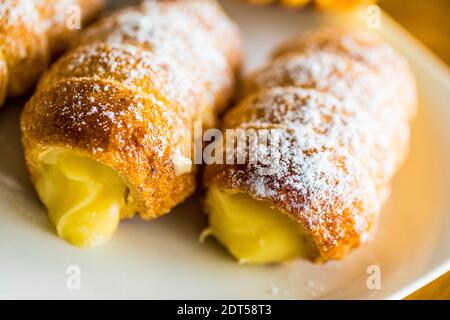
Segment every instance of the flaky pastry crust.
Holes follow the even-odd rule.
[[[16,96],[21,95],[30,90],[42,72],[46,69],[51,58],[61,53],[67,47],[69,42],[78,31],[76,28],[69,28],[68,23],[71,14],[76,15],[80,13],[80,22],[84,23],[89,21],[96,16],[104,5],[104,0],[3,0],[0,4],[0,107],[7,96]]]
[[[73,49],[59,60],[43,77],[38,86],[38,90],[26,106],[22,115],[21,124],[26,157],[32,178],[37,179],[40,154],[47,149],[57,147],[69,148],[93,158],[116,170],[124,180],[128,188],[127,207],[132,208],[121,215],[130,218],[137,211],[143,219],[155,218],[167,212],[189,196],[195,189],[195,166],[188,172],[177,176],[174,163],[179,156],[191,159],[192,132],[195,120],[203,121],[205,125],[213,125],[216,119],[217,110],[227,104],[232,95],[241,58],[241,43],[239,31],[234,23],[229,20],[214,0],[178,1],[149,1],[138,6],[122,9],[99,21],[81,35]]]
[[[410,122],[416,111],[416,89],[413,76],[406,62],[391,48],[374,35],[365,31],[341,29],[325,29],[310,33],[286,44],[276,51],[271,62],[267,66],[253,74],[245,81],[243,99],[225,115],[224,128],[265,130],[277,129],[279,141],[284,142],[267,158],[267,148],[256,149],[264,156],[256,163],[211,165],[206,168],[205,183],[207,187],[215,185],[225,192],[235,193],[240,192],[247,193],[255,199],[271,201],[274,206],[300,223],[309,234],[316,248],[310,248],[309,259],[316,261],[324,261],[342,258],[360,244],[372,238],[381,206],[387,198],[393,176],[406,157],[408,151]]]

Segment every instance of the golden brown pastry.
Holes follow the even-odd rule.
[[[100,245],[110,238],[121,218],[130,218],[137,212],[144,220],[159,217],[187,198],[195,190],[195,167],[192,162],[191,144],[194,121],[198,120],[207,125],[214,125],[218,110],[226,105],[233,94],[236,74],[240,65],[242,44],[238,28],[223,12],[216,1],[208,0],[180,1],[147,1],[141,5],[120,10],[99,21],[83,33],[74,48],[53,65],[40,81],[37,91],[23,111],[21,125],[26,158],[31,176],[40,197],[49,210],[49,215],[60,236],[78,246]]]
[[[0,107],[7,96],[16,96],[24,94],[32,87],[40,74],[46,69],[51,57],[60,53],[67,45],[69,41],[77,31],[77,14],[80,13],[80,22],[85,22],[90,20],[99,13],[104,4],[104,0],[1,0],[0,5]]]
[[[277,51],[268,65],[248,78],[244,86],[244,99],[225,114],[223,126],[248,133],[257,132],[258,140],[234,148],[234,164],[216,164],[206,167],[205,182],[208,189],[206,203],[210,224],[204,234],[213,234],[241,263],[273,263],[301,257],[314,261],[324,261],[343,258],[354,248],[371,238],[375,229],[380,208],[388,196],[392,178],[404,160],[408,152],[410,122],[416,111],[416,91],[414,79],[406,62],[390,47],[373,34],[363,31],[340,29],[326,29],[310,33],[283,46]],[[273,147],[260,138],[263,133],[272,137]],[[244,152],[248,157],[238,165],[235,157]]]

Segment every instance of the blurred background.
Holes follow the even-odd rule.
[[[287,7],[295,8],[310,7],[315,7],[321,10],[330,11],[352,10],[357,7],[364,7],[371,4],[376,3],[384,10],[413,34],[434,52],[448,65],[450,65],[450,43],[448,39],[450,35],[450,24],[448,20],[450,17],[450,0],[411,0],[407,1],[403,0],[243,0],[245,1],[261,5],[270,4],[281,4]]]
[[[450,63],[450,0],[411,0],[407,1],[401,0],[381,0],[377,2],[381,8],[401,24],[444,61],[449,67]]]
[[[450,0],[411,0],[407,1],[397,0],[381,0],[377,2],[381,8],[406,28],[411,33],[436,54],[442,60],[450,67]],[[450,299],[450,272],[408,297],[408,299]]]

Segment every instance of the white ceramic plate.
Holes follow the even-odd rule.
[[[19,139],[18,117],[23,101],[13,101],[0,114],[0,298],[146,298],[150,299],[219,298],[231,299],[252,298],[402,298],[450,269],[450,200],[450,165],[450,77],[447,68],[385,15],[381,19],[381,33],[409,59],[417,75],[420,91],[420,113],[414,124],[411,153],[408,161],[395,178],[392,197],[384,208],[378,233],[375,241],[360,248],[342,261],[319,265],[299,261],[280,266],[239,266],[212,239],[201,245],[198,241],[198,234],[206,224],[197,195],[168,215],[154,222],[143,222],[138,219],[123,222],[113,240],[104,247],[86,250],[76,249],[57,238],[28,180]],[[247,47],[247,70],[255,68],[265,61],[269,52],[282,41],[307,29],[326,24],[362,20],[354,16],[326,16],[303,11],[255,7],[226,0],[225,8],[242,27]],[[372,291],[367,288],[367,268],[372,265],[379,266],[381,273],[381,289]],[[69,290],[66,284],[69,276],[66,272],[71,265],[79,266],[81,273],[81,286],[79,290]]]

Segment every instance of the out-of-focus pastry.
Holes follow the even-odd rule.
[[[253,74],[245,81],[243,99],[225,115],[222,127],[246,134],[243,139],[233,139],[229,145],[233,146],[231,157],[227,154],[228,164],[213,164],[208,166],[205,173],[205,184],[208,189],[205,206],[209,215],[209,226],[204,234],[212,234],[242,263],[273,263],[298,258],[321,261],[343,258],[358,245],[371,239],[376,228],[379,212],[389,193],[392,178],[405,159],[408,151],[410,122],[416,113],[416,90],[414,78],[405,60],[376,36],[366,31],[339,29],[326,29],[311,33],[281,46],[267,66]],[[238,163],[238,156],[246,160]]]
[[[137,212],[145,219],[154,219],[166,213],[194,192],[196,168],[193,163],[191,150],[194,122],[198,120],[209,126],[214,125],[218,110],[224,107],[232,97],[241,58],[241,38],[237,27],[224,13],[216,1],[210,0],[178,1],[148,1],[138,6],[122,9],[101,20],[86,30],[76,42],[75,47],[54,64],[41,80],[36,93],[25,107],[21,119],[21,126],[27,164],[36,189],[61,237],[74,244],[82,247],[102,244],[112,236],[121,218],[130,218]]]
[[[98,14],[104,4],[104,0],[1,0],[0,5],[0,107],[7,96],[16,96],[24,94],[33,86],[41,73],[46,69],[51,58],[61,53],[67,46],[70,40],[79,30],[79,24],[89,21]]]

